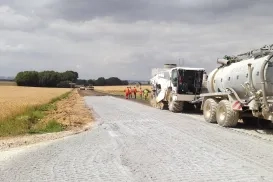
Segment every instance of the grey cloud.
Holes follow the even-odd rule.
[[[273,27],[271,23],[273,15],[269,7],[272,7],[273,1],[233,0],[220,1],[196,0],[167,0],[123,0],[96,0],[41,0],[37,1],[33,0],[0,0],[0,8],[4,6],[10,8],[9,15],[21,18],[18,24],[15,18],[0,19],[6,23],[0,23],[0,74],[9,75],[14,75],[19,71],[29,69],[35,69],[39,70],[50,69],[61,71],[68,69],[78,70],[81,78],[91,78],[117,76],[123,79],[149,79],[151,68],[160,67],[166,62],[177,63],[179,58],[185,60],[185,66],[203,67],[209,71],[216,67],[216,59],[225,55],[237,54],[263,45],[272,43]]]
[[[61,18],[74,21],[94,19],[92,18],[109,16],[114,18],[115,20],[124,21],[152,20],[157,21],[177,21],[202,24],[207,23],[213,23],[216,21],[222,20],[227,16],[231,16],[235,13],[242,13],[241,16],[254,15],[250,13],[254,12],[259,15],[267,14],[260,10],[265,7],[258,7],[259,3],[264,2],[269,6],[273,4],[273,2],[269,0],[258,1],[254,0],[194,0],[196,1],[190,0],[183,1],[177,0],[126,0],[80,0],[76,1],[72,0],[65,0],[55,4],[51,4],[49,7],[54,9],[58,12],[56,15]],[[247,12],[249,9],[255,9],[251,12]]]

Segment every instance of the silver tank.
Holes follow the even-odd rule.
[[[247,96],[245,96],[245,90],[241,85],[248,81],[248,64],[251,63],[253,68],[254,68],[252,74],[253,84],[256,90],[262,89],[260,74],[262,65],[270,56],[265,56],[257,59],[252,58],[240,61],[241,62],[234,63],[228,66],[216,69],[211,72],[208,77],[207,86],[208,92],[212,93],[215,92],[224,92],[225,88],[233,88],[237,93],[241,99],[247,99]],[[267,96],[273,96],[273,59],[271,59],[268,65],[266,65],[264,73],[265,75],[265,84],[266,92]]]

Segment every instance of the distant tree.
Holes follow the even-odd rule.
[[[15,80],[18,86],[28,86],[37,87],[39,82],[39,76],[38,72],[34,71],[22,71],[24,72],[20,72],[16,75]]]
[[[104,77],[100,77],[95,81],[95,85],[98,86],[104,86],[106,83],[106,81]]]
[[[72,82],[68,81],[60,81],[57,85],[58,88],[70,88],[71,87],[70,83]]]
[[[105,85],[110,85],[108,86],[117,85],[123,85],[122,81],[118,78],[116,77],[111,77],[105,80],[105,83],[106,81]]]
[[[70,81],[75,83],[77,81],[78,77],[78,73],[73,71],[66,71],[62,73],[60,73],[61,77],[60,76],[61,81]]]
[[[39,86],[42,87],[57,87],[57,84],[60,83],[61,79],[61,77],[60,73],[53,71],[41,71],[43,72],[39,72]]]
[[[129,82],[127,80],[123,80],[122,83],[122,85],[129,85]]]
[[[87,81],[89,85],[95,85],[95,80],[91,79],[90,79]]]
[[[74,77],[72,81],[75,82],[76,82],[76,81],[79,77],[78,73],[73,71],[67,71],[73,73],[74,75]]]
[[[129,85],[128,81],[124,80],[121,80],[117,77],[111,77],[107,79],[103,78],[105,77],[100,77],[96,80],[92,79],[87,80],[83,79],[78,79],[78,73],[70,70],[63,72],[59,72],[48,70],[39,72],[35,71],[26,71],[20,72],[16,75],[15,80],[18,86],[33,86],[38,87],[36,86],[43,87],[60,87],[64,88],[71,87],[72,82],[77,84],[78,85],[86,85],[84,86],[92,85],[96,86],[115,85]]]
[[[88,84],[87,80],[83,79],[78,79],[76,82],[77,85],[82,85],[87,86]]]

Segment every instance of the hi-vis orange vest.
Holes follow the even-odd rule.
[[[126,88],[125,90],[126,94],[129,94],[130,93],[129,88]]]

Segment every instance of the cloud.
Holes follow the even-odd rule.
[[[18,71],[30,69],[44,70],[49,69],[60,71],[71,69],[78,71],[81,78],[92,78],[117,76],[123,79],[149,79],[152,67],[161,67],[165,63],[178,63],[180,59],[184,59],[185,66],[202,67],[210,71],[216,67],[216,59],[225,55],[237,54],[272,43],[273,26],[271,22],[273,13],[270,9],[273,3],[272,1],[235,0],[217,1],[198,0],[194,1],[190,0],[141,0],[137,1],[133,0],[76,0],[42,0],[38,1],[30,0],[23,1],[19,0],[0,0],[0,73],[8,76],[15,75]]]

